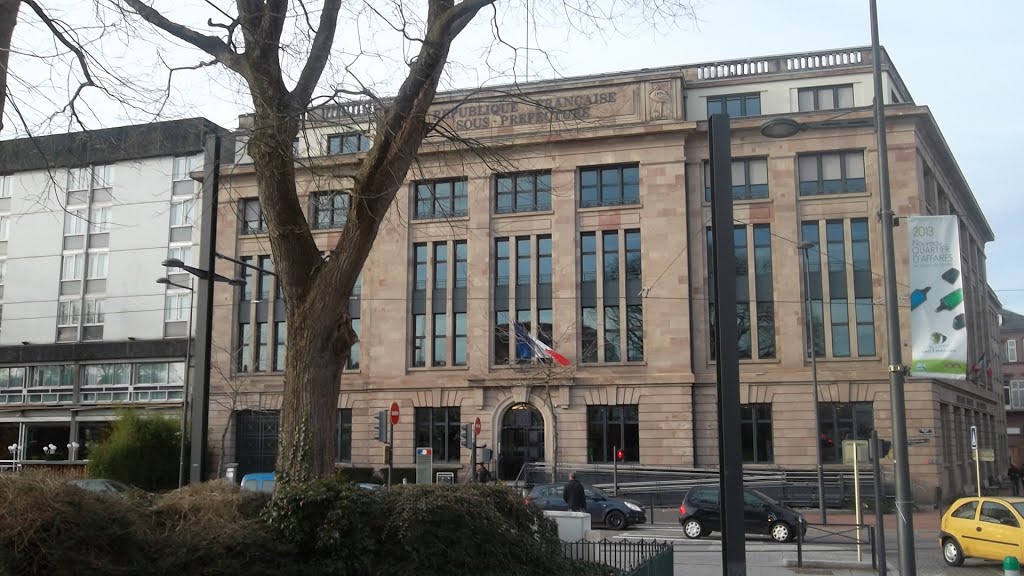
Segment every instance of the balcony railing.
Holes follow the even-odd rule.
[[[686,67],[684,74],[686,81],[700,81],[739,77],[745,77],[810,70],[831,69],[849,67],[861,67],[871,63],[871,48],[855,48],[846,50],[836,50],[751,58],[693,65]]]

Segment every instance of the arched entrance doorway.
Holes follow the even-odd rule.
[[[544,419],[539,410],[530,403],[518,403],[507,409],[502,419],[501,438],[498,472],[500,480],[515,480],[525,463],[543,461],[545,457],[544,434]]]

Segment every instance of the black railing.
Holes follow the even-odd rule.
[[[614,571],[615,576],[671,576],[673,572],[673,564],[672,560],[673,548],[671,543],[652,540],[604,540],[596,541],[563,542],[565,557],[578,561],[605,565]]]
[[[639,197],[613,197],[615,198],[610,198],[594,200],[581,200],[580,204],[580,208],[608,207],[637,205],[641,203]]]
[[[872,570],[877,570],[879,561],[877,557],[874,526],[853,524],[830,524],[828,525],[807,525],[807,535],[803,530],[797,529],[797,566],[802,568],[804,563],[804,545],[812,543],[821,544],[813,549],[815,553],[824,553],[830,560],[834,559],[836,552],[845,552],[867,546]]]

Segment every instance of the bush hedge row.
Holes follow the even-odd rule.
[[[498,576],[607,574],[607,569],[574,564],[564,558],[554,524],[535,507],[526,505],[512,490],[496,485],[400,486],[388,491],[369,492],[342,480],[323,480],[296,487],[281,488],[274,498],[239,490],[235,485],[219,480],[156,496],[150,503],[86,492],[68,484],[45,479],[8,475],[0,478],[0,531],[0,574],[16,576],[34,574],[154,575],[175,573],[201,575],[339,575]]]

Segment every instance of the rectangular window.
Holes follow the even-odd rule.
[[[1011,380],[1009,383],[1009,398],[1007,402],[1010,410],[1020,410],[1024,409],[1024,380]]]
[[[798,89],[798,112],[854,108],[854,102],[853,85],[835,85],[831,86]]]
[[[413,358],[412,363],[413,367],[422,367],[426,366],[426,314],[415,314],[413,318],[414,329],[413,348]]]
[[[1006,341],[1006,358],[1008,363],[1017,363],[1017,343],[1015,339],[1010,339]]]
[[[168,248],[167,259],[177,259],[182,261],[186,265],[192,265],[192,248],[191,244],[186,246],[172,246]],[[175,273],[184,273],[184,270],[177,268],[172,268],[168,270],[168,274]]]
[[[463,217],[468,215],[467,179],[448,179],[418,182],[414,184],[416,194],[414,218],[419,219],[445,218],[452,217]]]
[[[81,317],[81,300],[69,300],[67,301],[60,301],[58,304],[57,323],[58,327],[75,327],[79,325]]]
[[[87,279],[102,279],[107,278],[108,272],[108,252],[89,252],[88,256]]]
[[[725,113],[732,117],[738,117],[757,116],[761,115],[761,107],[760,94],[739,94],[737,95],[727,95],[711,97],[707,97],[707,117],[719,113]]]
[[[197,182],[191,178],[190,174],[194,168],[193,164],[195,163],[193,157],[177,157],[173,159],[172,184],[172,196],[190,196],[194,195]]]
[[[85,325],[102,325],[104,321],[104,299],[86,299],[83,303],[84,318],[83,319]]]
[[[627,462],[640,462],[639,437],[639,414],[638,405],[589,405],[587,409],[587,444],[588,462],[595,463],[614,462],[616,450],[623,450],[623,460]]]
[[[873,406],[871,402],[857,402],[853,403],[819,403],[819,441],[821,449],[821,463],[843,463],[843,441],[848,440],[869,440],[874,427],[873,414]]]
[[[455,329],[453,345],[453,355],[454,353],[453,365],[458,366],[465,366],[467,362],[467,314],[464,312],[455,313],[455,321],[454,323]]]
[[[251,353],[251,324],[242,322],[239,326],[238,356],[237,367],[240,372],[246,372],[250,371]]]
[[[754,261],[754,288],[756,305],[757,357],[762,359],[775,358],[776,348],[773,285],[773,273],[770,225],[766,224],[753,225]]]
[[[873,314],[873,297],[872,274],[868,233],[868,221],[865,217],[850,220],[851,233],[853,268],[853,278],[855,306],[856,336],[858,355],[862,357],[872,356],[876,354],[874,321]]]
[[[743,459],[744,463],[772,463],[774,458],[773,449],[772,422],[772,415],[771,404],[749,404],[741,406],[741,428]]]
[[[194,201],[188,200],[180,202],[172,202],[170,212],[170,225],[172,228],[185,227],[191,227],[194,222]]]
[[[496,176],[495,180],[496,200],[496,213],[501,214],[508,213],[538,211],[551,209],[551,172],[501,174]]]
[[[581,314],[582,326],[580,331],[581,337],[581,362],[598,362],[598,354],[597,287],[598,274],[597,269],[597,235],[593,232],[581,233],[580,242],[581,278]]]
[[[775,330],[771,243],[771,232],[768,224],[750,226],[739,225],[733,226],[733,241],[734,245],[733,262],[735,274],[737,330],[737,351],[739,358],[754,359],[775,358]],[[717,353],[717,337],[715,291],[714,238],[713,231],[709,227],[706,231],[708,278],[708,309],[710,328],[710,359],[715,360]],[[754,269],[752,274],[749,263],[751,242],[754,249]]]
[[[341,462],[346,463],[352,461],[352,409],[343,408],[337,410],[336,462]]]
[[[844,220],[828,220],[826,224],[826,239],[830,304],[832,357],[847,357],[851,356],[850,337],[848,288],[847,287],[847,264],[845,255]]]
[[[269,362],[268,348],[269,344],[268,323],[259,321],[256,325],[255,337],[256,336],[255,348],[256,356],[254,363],[254,371],[267,371]]]
[[[600,357],[604,362],[643,361],[643,334],[641,248],[639,230],[625,230],[582,233],[580,238],[581,286],[581,362],[598,362]],[[600,267],[598,263],[598,237],[600,237]],[[598,298],[597,286],[600,281],[603,290]]]
[[[628,165],[588,168],[579,170],[580,192],[580,207],[585,208],[591,207],[629,205],[639,204],[639,165]]]
[[[519,286],[529,286],[531,282],[531,241],[530,237],[516,237],[516,284]]]
[[[366,151],[370,149],[372,143],[370,138],[366,135],[361,133],[348,133],[328,136],[328,155],[349,154]]]
[[[507,310],[498,310],[495,316],[494,345],[495,354],[494,365],[508,365],[510,360],[509,349],[511,341],[510,336],[511,330],[509,314]]]
[[[165,322],[187,321],[190,307],[190,293],[168,293],[165,297]]]
[[[863,151],[852,151],[804,155],[800,155],[798,159],[800,196],[806,196],[865,192],[866,188]]]
[[[112,208],[108,206],[106,207],[93,207],[90,211],[90,233],[105,233],[109,232],[110,226]]]
[[[85,233],[88,221],[86,209],[72,210],[68,209],[65,213],[64,218],[64,236],[70,236],[81,235]],[[0,217],[0,228],[4,227],[4,217]],[[0,234],[3,234],[2,230],[0,230]]]
[[[330,229],[343,228],[347,220],[350,198],[347,193],[336,191],[314,193],[312,197],[313,217],[313,228],[318,229]]]
[[[439,290],[443,292],[447,286],[448,274],[448,260],[447,262],[448,247],[446,242],[435,242],[433,246],[434,258],[433,287],[435,291]]]
[[[552,283],[552,240],[549,235],[537,236],[537,284],[548,285]]]
[[[64,254],[62,261],[62,269],[61,280],[81,280],[83,271],[85,255],[80,253],[75,254]]]
[[[257,258],[257,265],[260,270],[259,272],[254,272],[258,275],[257,282],[258,299],[262,301],[266,301],[270,299],[271,289],[271,280],[272,276],[267,272],[272,272],[269,256],[262,255]]]
[[[813,341],[814,357],[820,357],[825,355],[825,336],[823,306],[823,283],[821,263],[822,254],[820,250],[820,234],[818,222],[814,221],[802,222],[801,233],[802,242],[814,243],[814,247],[808,249],[803,257],[808,258],[805,264],[807,272],[807,289],[809,296],[812,317],[804,319],[807,338],[807,357],[811,358],[811,349],[810,342]]]
[[[438,407],[436,408],[415,408],[414,416],[415,436],[415,447],[432,447],[433,462],[459,462],[461,458],[460,423],[460,407]]]
[[[244,235],[267,233],[266,223],[263,217],[261,206],[258,199],[254,198],[242,200],[241,206],[242,218],[242,228],[241,233]]]
[[[252,280],[254,275],[251,266],[254,260],[252,256],[244,256],[239,259],[246,266],[239,266],[240,270],[238,276],[245,280],[245,285],[241,288],[242,292],[241,299],[243,301],[249,301],[252,299],[253,289],[253,284]]]
[[[361,335],[361,286],[362,282],[360,274],[357,278],[352,290],[352,294],[349,300],[349,312],[351,320],[351,326],[357,337]],[[351,347],[346,365],[346,369],[351,370],[358,370],[360,366],[361,356],[361,342],[357,340]]]
[[[447,315],[444,313],[435,313],[433,316],[433,346],[432,351],[433,353],[432,366],[439,367],[447,366],[446,358],[447,354],[446,343],[447,345]]]
[[[274,371],[282,371],[285,369],[286,355],[287,328],[286,322],[275,322],[275,338]]]
[[[11,198],[11,190],[13,178],[13,175],[5,175],[0,177],[0,198]]]
[[[768,198],[768,171],[766,158],[751,158],[747,159],[734,159],[731,164],[732,184],[731,188],[733,200],[748,200]],[[703,162],[704,172],[705,202],[710,202],[712,193],[711,184],[710,162]]]

